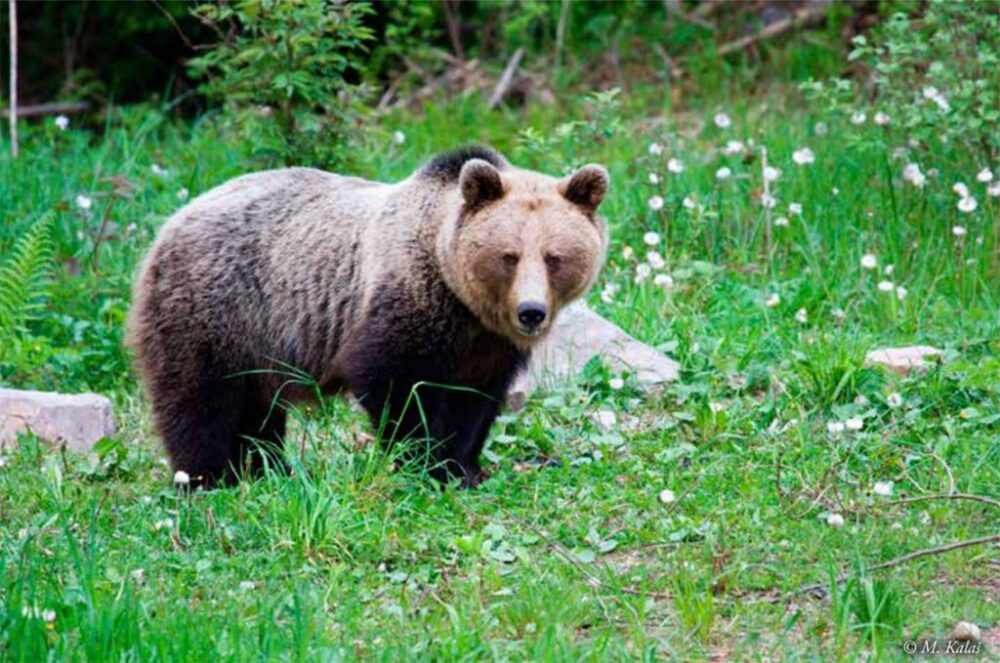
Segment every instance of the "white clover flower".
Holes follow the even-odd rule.
[[[92,199],[84,195],[78,195],[75,202],[77,207],[82,210],[86,211],[92,208]]]
[[[61,131],[65,131],[68,127],[70,123],[70,121],[68,117],[64,115],[58,115],[54,121],[55,126]]]
[[[674,502],[676,499],[675,493],[669,489],[664,489],[659,492],[658,497],[659,501],[664,504],[668,504]]]
[[[958,225],[952,226],[952,234],[956,237],[963,237],[968,233],[965,227]]]
[[[653,281],[654,285],[661,287],[665,289],[672,287],[674,284],[674,280],[669,274],[659,273],[654,277]]]
[[[622,258],[626,261],[631,259],[634,255],[634,250],[631,246],[625,245],[622,250]],[[650,234],[655,235],[655,233],[647,233],[645,237],[648,237]],[[657,235],[655,240],[659,241]]]
[[[651,210],[657,211],[662,209],[664,205],[664,199],[660,196],[652,196],[648,201],[648,205]]]
[[[138,228],[137,224],[133,222],[129,224],[126,228],[126,232],[127,234],[131,234],[135,232]]]
[[[649,251],[647,254],[647,261],[651,268],[655,270],[663,269],[665,266],[665,262],[662,256],[656,251]]]
[[[397,145],[401,145],[405,143],[406,137],[404,133],[400,130],[396,130],[393,134],[393,142]]]
[[[780,297],[778,293],[772,293],[768,298],[765,303],[765,307],[772,308],[777,307],[780,303]]]
[[[889,264],[884,267],[883,273],[887,276],[892,275],[894,271],[894,264]]]
[[[788,208],[789,214],[794,215],[801,216],[803,209],[801,203],[789,203]]]
[[[892,282],[887,280],[883,280],[878,283],[877,287],[879,291],[886,292],[892,292],[896,285]]]
[[[721,129],[725,129],[731,126],[731,121],[729,116],[725,112],[716,113],[713,119],[716,126]]]
[[[153,175],[161,177],[167,177],[170,173],[169,169],[164,168],[158,164],[155,163],[151,165],[150,169]]]
[[[611,390],[616,391],[621,390],[624,386],[624,380],[620,377],[615,377],[609,378],[608,385]]]
[[[51,609],[47,609],[42,611],[41,616],[42,620],[48,623],[55,622],[56,618],[56,612]]]
[[[730,168],[724,166],[719,168],[716,172],[715,177],[720,180],[724,180],[729,178],[731,176],[731,172]]]
[[[860,260],[860,264],[863,269],[871,270],[876,269],[877,265],[877,258],[874,254],[870,253],[865,253]]]
[[[876,124],[880,126],[885,126],[889,124],[892,118],[887,114],[883,112],[879,111],[875,115],[873,119]]]
[[[887,405],[891,408],[898,408],[903,404],[903,400],[901,395],[897,391],[889,394],[886,400]]]
[[[658,155],[662,154],[663,150],[662,146],[660,144],[653,142],[648,147],[648,153],[651,155]]]
[[[969,196],[969,191],[966,185],[962,182],[958,182],[953,185],[952,190],[955,193],[960,197],[964,198]]]
[[[859,417],[851,417],[844,422],[846,429],[852,431],[858,431],[862,429],[864,424],[863,419]]]
[[[244,580],[239,583],[239,589],[243,591],[251,591],[256,589],[257,585],[254,581],[248,580]]]
[[[815,156],[813,152],[810,148],[806,147],[793,151],[793,161],[800,166],[815,163]]]
[[[777,180],[780,176],[780,171],[772,166],[768,166],[763,169],[762,173],[763,179],[767,182],[773,182]]]
[[[837,320],[841,320],[845,318],[846,314],[844,310],[840,308],[834,308],[831,312],[832,317],[833,317]]]
[[[931,86],[925,86],[922,91],[923,97],[926,99],[930,100],[935,97],[940,95],[939,91],[935,87]]]
[[[878,495],[883,496],[892,496],[895,484],[891,481],[877,481],[873,487],[873,492]]]
[[[185,202],[189,197],[189,192],[187,188],[182,188],[176,192],[176,196],[177,200],[181,202]]]
[[[838,513],[832,513],[827,516],[827,524],[831,527],[837,529],[842,528],[845,523],[844,517]]]
[[[789,226],[789,219],[785,216],[779,216],[773,220],[773,225],[777,227],[785,227]]]
[[[825,122],[819,121],[814,126],[814,132],[818,135],[826,135],[828,132],[828,126]]]
[[[850,120],[852,124],[858,125],[862,124],[866,121],[867,117],[865,113],[861,111],[857,111],[852,114]]]
[[[838,421],[831,421],[826,424],[827,432],[831,435],[837,435],[842,434],[846,427],[844,422]]]
[[[134,582],[141,585],[145,582],[145,572],[143,568],[138,568],[131,571],[130,575]]]
[[[808,321],[808,316],[807,312],[805,308],[800,308],[795,314],[795,320],[801,324],[806,324]]]
[[[723,149],[724,154],[731,156],[737,154],[744,152],[747,148],[743,142],[736,140],[728,140]]]
[[[172,529],[174,524],[172,519],[166,518],[153,523],[154,530],[168,529]]]
[[[921,171],[918,164],[911,162],[905,165],[903,171],[903,178],[908,181],[912,181],[915,177],[921,174]]]
[[[651,267],[646,263],[639,263],[636,268],[636,273],[634,281],[637,285],[641,283],[648,279],[651,273]]]
[[[658,233],[650,231],[645,233],[643,237],[644,243],[649,246],[655,246],[659,244],[661,240],[660,236]]]
[[[696,204],[693,198],[689,195],[683,199],[682,204],[684,208],[690,210],[695,208]]]
[[[605,430],[609,430],[617,424],[617,419],[616,415],[613,411],[602,409],[597,412],[594,418],[595,422],[602,428]]]
[[[776,206],[777,202],[776,197],[766,193],[761,195],[761,204],[767,209],[772,209]]]
[[[984,168],[977,173],[976,178],[977,182],[984,183],[988,183],[992,181],[993,177],[993,173],[987,168]]]
[[[619,286],[613,283],[607,283],[601,293],[601,298],[602,302],[609,304],[613,303],[614,297],[617,293],[619,289]]]
[[[970,196],[967,196],[960,199],[957,205],[959,211],[966,213],[970,213],[974,211],[977,207],[977,203],[976,199]]]
[[[723,403],[715,401],[709,401],[709,407],[710,411],[714,414],[718,414],[720,412],[724,411],[725,407]]]
[[[175,485],[182,486],[186,486],[190,484],[190,477],[188,473],[181,470],[175,472],[173,480]]]
[[[680,160],[676,158],[670,158],[667,164],[668,171],[675,174],[679,174],[684,170],[684,166]]]
[[[990,184],[987,190],[987,194],[992,197],[1000,197],[1000,178],[995,182]]]
[[[894,289],[898,300],[902,301],[907,297],[908,291],[904,286],[898,286]]]
[[[659,175],[655,173],[649,173],[648,178],[649,183],[654,185],[659,184],[661,180]]]

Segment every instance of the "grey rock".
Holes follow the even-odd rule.
[[[508,395],[507,406],[515,411],[522,408],[528,396],[539,386],[550,386],[574,378],[594,356],[600,355],[613,370],[627,370],[633,373],[647,392],[652,392],[665,382],[676,380],[679,375],[679,364],[653,348],[633,338],[617,326],[598,315],[581,302],[576,302],[562,311],[547,338],[534,349],[529,365],[515,381]]]
[[[98,440],[116,434],[111,403],[106,397],[96,394],[66,394],[8,389],[0,389],[0,447],[13,443],[19,432],[32,432],[42,438],[58,444],[64,444],[70,449],[77,451],[89,451]]]

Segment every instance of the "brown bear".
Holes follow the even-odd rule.
[[[286,416],[276,400],[307,398],[317,384],[324,394],[348,391],[357,398],[387,442],[409,437],[427,440],[436,479],[460,478],[464,486],[476,486],[482,477],[478,457],[510,383],[562,307],[582,295],[595,280],[608,244],[606,223],[596,212],[610,184],[606,169],[590,164],[561,179],[514,167],[492,149],[474,146],[438,155],[404,181],[388,185],[302,167],[239,176],[196,198],[166,221],[140,269],[129,320],[129,340],[172,466],[202,487],[234,482],[245,472],[256,472],[282,443]],[[309,376],[316,384],[309,389],[288,372]]]

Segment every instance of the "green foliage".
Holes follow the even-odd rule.
[[[947,0],[932,0],[927,3],[907,5],[909,12],[896,12],[876,27],[869,36],[857,35],[849,58],[863,64],[871,74],[872,88],[868,106],[889,116],[889,122],[900,126],[909,138],[914,138],[925,153],[932,153],[941,144],[953,143],[975,152],[987,163],[1000,156],[1000,42],[995,38],[1000,32],[1000,16],[993,2],[958,3]],[[854,83],[846,80],[836,80],[826,83],[810,82],[805,88],[838,112],[851,112],[857,94]]]
[[[342,166],[348,158],[352,138],[365,111],[363,86],[357,84],[366,71],[363,55],[374,34],[362,21],[372,10],[366,2],[327,3],[298,0],[243,0],[233,4],[202,4],[194,10],[226,36],[218,45],[190,61],[190,70],[196,77],[206,79],[200,88],[207,96],[230,107],[235,122],[244,128],[245,136],[284,165],[309,165],[331,168]]]
[[[44,306],[49,291],[53,260],[52,222],[50,216],[44,216],[32,226],[16,241],[10,253],[0,265],[0,338],[10,338],[24,333],[26,324],[37,318],[37,314]],[[4,349],[0,348],[0,360]]]

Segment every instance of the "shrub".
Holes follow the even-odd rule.
[[[198,16],[215,27],[222,40],[215,47],[188,62],[192,75],[205,80],[200,88],[207,96],[228,105],[241,133],[284,165],[297,164],[331,168],[343,165],[353,133],[365,111],[366,90],[361,83],[365,65],[362,56],[374,34],[362,21],[372,10],[366,2],[338,3],[289,0],[245,0],[232,4],[203,4],[194,9]]]

